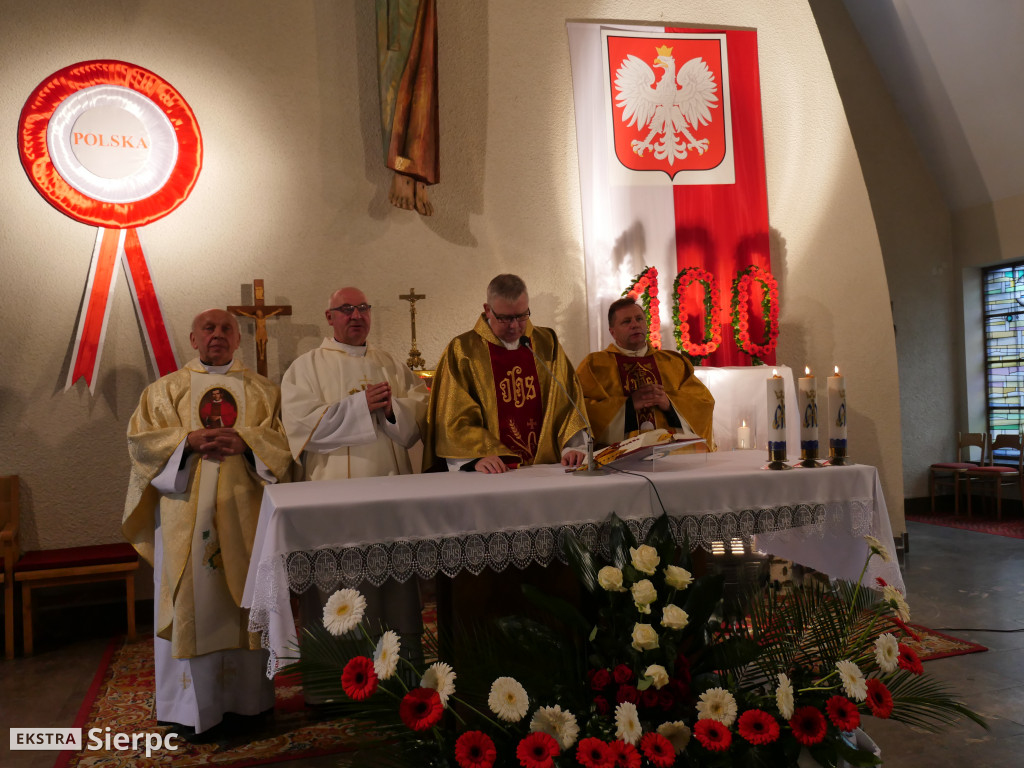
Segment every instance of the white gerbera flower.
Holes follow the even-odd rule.
[[[457,676],[453,669],[449,664],[442,662],[434,662],[425,672],[421,680],[420,687],[435,689],[438,693],[443,707],[447,707],[448,699],[455,691],[454,682]]]
[[[866,681],[860,669],[854,662],[847,660],[841,660],[836,663],[836,667],[839,672],[844,689],[848,697],[857,701],[865,701],[867,697],[867,688]]]
[[[616,719],[616,737],[629,745],[635,745],[639,742],[642,732],[636,705],[627,701],[618,704],[615,711]]]
[[[394,631],[388,630],[379,638],[375,651],[373,660],[375,673],[380,680],[387,680],[395,673],[399,661],[400,647],[400,638]]]
[[[676,753],[678,754],[685,750],[691,739],[691,730],[683,721],[665,722],[657,727],[657,732],[668,740],[672,745]]]
[[[885,546],[876,538],[867,534],[864,538],[868,545],[872,553],[880,556],[884,562],[891,562],[892,558]]]
[[[531,721],[530,728],[531,732],[542,732],[546,733],[554,738],[563,752],[568,749],[576,742],[579,732],[577,720],[571,712],[562,709],[559,705],[549,707],[540,707],[535,713]]]
[[[526,691],[520,683],[511,677],[499,677],[492,684],[488,698],[488,705],[491,710],[498,718],[507,722],[518,722],[526,715],[529,705],[529,700]]]
[[[717,720],[729,728],[734,722],[737,715],[737,703],[731,693],[719,687],[714,687],[701,694],[697,707],[698,718]]]
[[[779,683],[776,693],[776,703],[781,716],[786,720],[790,720],[793,716],[795,707],[794,700],[794,692],[791,682],[786,674],[780,673],[778,676]]]
[[[898,665],[899,656],[898,641],[891,633],[884,633],[875,639],[875,658],[879,666],[883,672],[888,673],[895,671]]]
[[[346,588],[335,592],[329,599],[324,607],[323,620],[325,628],[332,634],[336,636],[344,635],[357,627],[364,614],[366,606],[366,600],[360,592],[354,589]]]
[[[886,585],[883,589],[883,598],[897,614],[901,621],[905,623],[910,620],[910,611],[909,606],[902,594],[894,587],[890,585]]]

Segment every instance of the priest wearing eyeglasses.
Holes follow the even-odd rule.
[[[582,389],[553,329],[534,326],[530,319],[529,297],[525,283],[517,275],[501,274],[488,284],[485,304],[473,329],[451,340],[441,357],[431,390],[425,458],[427,468],[438,459],[450,470],[475,471],[490,474],[506,472],[521,465],[559,463],[576,468],[583,461],[587,423],[577,410],[583,411]]]
[[[325,316],[333,332],[318,347],[298,357],[287,370],[282,381],[282,419],[294,458],[303,468],[304,479],[314,480],[411,474],[412,468],[407,449],[419,441],[429,393],[421,379],[386,351],[366,341],[371,328],[371,307],[362,291],[354,287],[344,287],[332,293]]]

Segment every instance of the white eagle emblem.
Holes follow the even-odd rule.
[[[677,73],[671,47],[660,46],[652,66],[664,68],[664,73],[655,86],[656,75],[651,66],[635,55],[629,54],[616,72],[615,87],[617,97],[615,106],[623,108],[622,119],[631,128],[635,123],[640,132],[650,126],[650,130],[644,140],[632,140],[633,151],[641,157],[647,149],[652,149],[656,158],[672,165],[676,159],[686,159],[689,150],[696,150],[700,156],[708,149],[709,139],[696,139],[691,131],[712,121],[710,109],[718,107],[717,86],[712,72],[701,57],[688,60]]]

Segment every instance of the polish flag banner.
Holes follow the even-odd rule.
[[[619,26],[574,22],[568,24],[579,161],[592,348],[603,348],[610,341],[605,324],[607,305],[633,287],[651,309],[652,343],[656,336],[699,363],[718,366],[774,363],[778,323],[778,287],[771,273],[767,200],[756,31]]]

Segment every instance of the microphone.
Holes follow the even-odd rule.
[[[575,412],[579,415],[585,425],[589,424],[587,417],[578,407],[561,382],[551,369],[536,352],[533,348],[531,341],[525,334],[519,338],[519,344],[529,350],[537,362],[548,372],[550,377],[558,386]],[[589,427],[583,427],[586,439],[586,468],[582,470],[577,470],[572,473],[574,475],[591,477],[598,476],[603,476],[594,459],[594,439]]]

